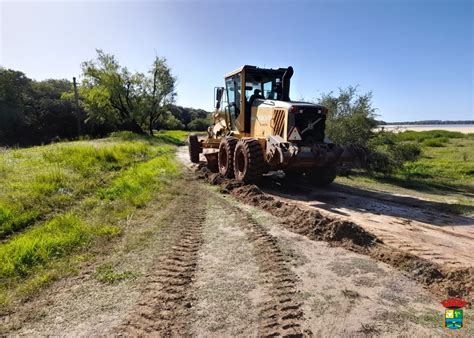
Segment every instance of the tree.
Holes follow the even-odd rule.
[[[84,79],[80,90],[83,104],[90,120],[113,123],[124,129],[143,134],[145,126],[152,135],[153,128],[166,107],[174,101],[176,79],[171,75],[171,70],[166,63],[167,59],[156,57],[147,75],[138,72],[132,73],[125,67],[121,66],[113,55],[97,50],[97,59],[82,63],[83,75]]]
[[[148,120],[148,129],[150,134],[153,135],[153,130],[161,115],[169,109],[171,104],[174,102],[176,94],[175,91],[175,86],[176,78],[172,76],[171,69],[167,66],[165,58],[156,57],[152,67],[149,72],[151,76],[150,78],[146,79],[145,92],[145,100],[146,112],[145,114]],[[174,121],[174,127],[179,126],[178,121]]]
[[[211,120],[208,118],[199,118],[192,120],[187,126],[187,127],[189,130],[198,131],[206,131],[211,124]]]
[[[42,81],[32,81],[32,93],[28,101],[28,106],[27,113],[25,117],[25,124],[34,138],[33,143],[46,142],[54,138],[69,138],[78,136],[78,123],[77,116],[74,112],[74,101],[61,99],[64,92],[72,91],[72,83],[66,79],[61,80],[49,79]]]
[[[375,110],[372,106],[372,92],[359,95],[357,87],[351,86],[344,89],[339,88],[339,94],[336,95],[332,92],[321,95],[318,103],[328,108],[328,117],[326,123],[326,132],[329,138],[335,142],[341,144],[354,144],[362,146],[366,146],[373,135],[373,129],[377,126]]]
[[[17,71],[0,67],[0,143],[10,143],[11,140],[18,140],[18,135],[24,123],[25,117],[25,111],[29,95],[31,95],[31,81],[24,73]]]

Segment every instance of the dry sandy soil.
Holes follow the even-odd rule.
[[[426,231],[422,245],[432,246],[430,236],[447,236],[445,241],[451,241],[454,232],[436,222],[429,222],[421,216],[402,215],[367,207],[378,202],[377,208],[394,203],[399,210],[411,206],[369,197],[350,199],[351,193],[340,187],[335,191],[305,191],[306,187],[283,188],[277,184],[269,184],[261,190],[251,186],[244,187],[228,182],[212,186],[189,175],[175,185],[175,199],[164,209],[158,200],[129,218],[122,237],[92,261],[84,265],[80,272],[55,283],[31,299],[18,305],[0,319],[0,334],[10,335],[95,336],[113,335],[126,336],[258,336],[281,335],[314,336],[441,336],[445,334],[442,328],[443,308],[438,302],[445,297],[439,289],[432,287],[435,280],[446,281],[432,269],[440,263],[469,267],[469,250],[460,258],[439,254],[442,259],[426,256],[433,261],[418,260],[397,249],[400,257],[392,252],[406,235]],[[396,265],[402,258],[416,265],[425,283]],[[129,276],[116,280],[99,278],[106,267],[112,275]],[[461,225],[467,229],[462,235],[469,247],[470,225]],[[179,156],[189,168],[185,148],[180,150]],[[396,240],[392,243],[387,241],[391,229]],[[377,218],[364,218],[364,213],[373,213]],[[366,225],[366,219],[380,221]],[[408,227],[417,227],[420,231],[411,231]],[[465,334],[474,334],[470,327]],[[402,223],[406,219],[416,223]],[[467,310],[468,319],[474,319]]]

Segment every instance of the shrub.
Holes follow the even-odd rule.
[[[367,169],[369,173],[375,172],[387,174],[392,173],[395,169],[396,166],[394,162],[388,154],[381,152],[373,152],[368,155],[367,161]]]
[[[394,145],[390,150],[393,156],[394,160],[400,164],[407,161],[414,161],[420,157],[421,153],[421,149],[419,145],[415,143],[409,142],[404,143],[399,143]]]
[[[168,130],[177,130],[184,129],[185,125],[173,115],[169,114],[170,115],[163,116],[163,119],[160,119],[159,124],[160,128]]]
[[[397,134],[390,132],[380,132],[373,137],[369,142],[369,148],[371,152],[367,161],[367,168],[369,172],[391,173],[396,170],[401,169],[404,163],[417,160],[421,154],[421,146],[416,142],[401,142],[397,140],[398,136]]]
[[[345,89],[340,89],[338,95],[334,95],[332,92],[322,95],[318,102],[329,110],[326,122],[326,133],[328,137],[336,143],[347,145],[348,144],[353,144],[361,146],[367,146],[368,142],[373,137],[373,130],[377,125],[375,118],[375,108],[372,107],[372,92],[360,95],[359,96],[357,87],[350,86]]]
[[[448,138],[444,137],[440,137],[440,138],[427,139],[422,142],[422,143],[424,146],[433,147],[443,147],[449,141]]]

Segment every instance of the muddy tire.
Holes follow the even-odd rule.
[[[225,137],[220,143],[219,147],[218,158],[218,169],[220,174],[225,177],[230,178],[234,178],[234,167],[233,163],[234,157],[234,152],[238,140],[234,137]]]
[[[238,142],[235,149],[234,160],[234,174],[236,179],[241,182],[252,183],[258,181],[262,176],[265,171],[265,163],[263,151],[259,142],[255,139],[243,139]]]
[[[328,185],[330,184],[335,180],[337,172],[336,171],[336,167],[332,166],[328,167],[321,167],[315,168],[305,174],[309,182],[314,185],[319,187],[323,187]]]
[[[201,151],[200,146],[197,135],[190,135],[188,139],[189,156],[192,163],[199,163],[199,155]]]

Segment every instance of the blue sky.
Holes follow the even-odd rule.
[[[359,84],[361,92],[373,91],[375,105],[382,120],[393,121],[432,119],[474,119],[474,65],[473,61],[474,9],[471,0],[423,1],[419,0],[273,1],[148,1],[144,2],[90,1],[78,2],[66,1],[36,2],[0,0],[0,66],[23,71],[33,79],[70,78],[80,75],[80,62],[94,58],[96,47],[113,54],[131,70],[146,71],[155,55],[165,56],[178,79],[178,104],[212,110],[213,88],[223,84],[223,75],[244,64],[278,68],[291,65],[296,69],[292,84],[292,98],[316,99],[323,92],[336,91],[340,87]]]

